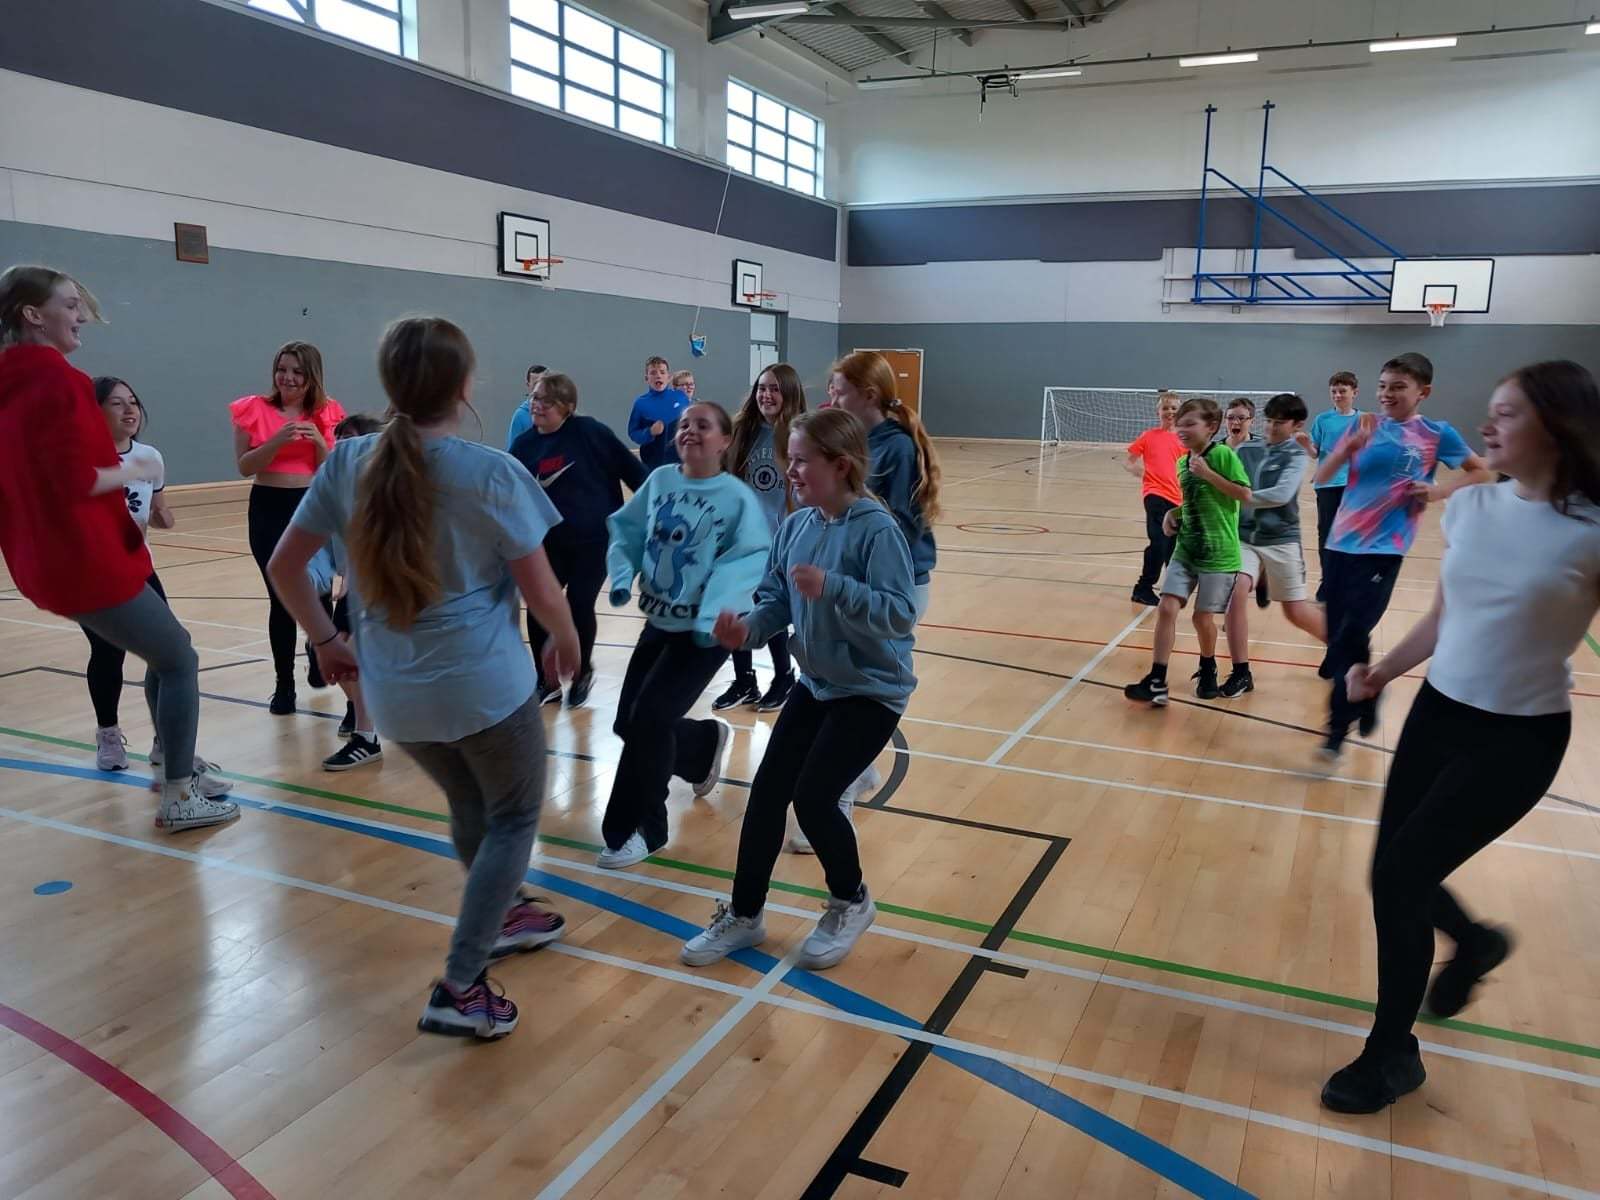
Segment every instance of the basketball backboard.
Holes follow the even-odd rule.
[[[735,259],[732,264],[731,303],[738,307],[762,308],[765,295],[764,284],[764,270],[762,264],[747,260]]]
[[[1491,258],[1396,258],[1393,264],[1393,275],[1389,307],[1390,312],[1426,312],[1429,306],[1449,304],[1451,313],[1487,313],[1489,309],[1495,260]]]
[[[547,220],[502,211],[499,215],[499,239],[497,269],[499,274],[546,283],[551,278],[552,253],[550,246],[550,224]]]

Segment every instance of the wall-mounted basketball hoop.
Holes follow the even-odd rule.
[[[497,270],[500,275],[547,283],[551,280],[553,266],[564,260],[551,256],[550,236],[551,230],[548,220],[502,211],[498,217],[498,249]]]
[[[1431,302],[1426,305],[1430,318],[1430,324],[1434,327],[1443,327],[1449,313],[1454,307],[1454,302]]]
[[[1427,313],[1432,327],[1442,327],[1451,313],[1488,313],[1493,279],[1494,258],[1395,258],[1393,265],[1393,283],[1390,297],[1389,312]]]

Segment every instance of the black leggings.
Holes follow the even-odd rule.
[[[788,630],[782,630],[772,636],[766,645],[771,656],[774,673],[779,678],[793,673],[788,647]],[[733,651],[731,656],[737,679],[748,679],[754,677],[754,651],[744,650]]]
[[[732,892],[733,912],[751,918],[763,910],[774,868],[784,842],[787,810],[793,803],[798,824],[816,852],[832,897],[853,901],[861,885],[862,874],[854,830],[838,803],[846,787],[868,767],[889,741],[901,715],[875,700],[855,696],[826,701],[817,700],[803,680],[793,688],[772,732],[751,789],[740,838],[736,875]]]
[[[1388,777],[1371,872],[1371,882],[1378,948],[1378,1001],[1370,1042],[1379,1049],[1399,1048],[1409,1035],[1424,998],[1434,954],[1435,927],[1460,944],[1476,926],[1443,883],[1455,870],[1511,828],[1536,805],[1557,775],[1570,737],[1571,713],[1563,712],[1530,717],[1495,714],[1451,700],[1424,681],[1402,731]]]
[[[577,631],[581,651],[580,674],[587,673],[592,667],[592,653],[597,634],[596,600],[605,581],[607,542],[599,541],[563,545],[546,539],[545,552],[558,583],[564,588],[572,619]],[[530,608],[525,615],[529,642],[540,678],[541,694],[546,686],[540,652],[547,634]]]
[[[86,671],[88,687],[98,726],[109,727],[119,725],[119,702],[124,683],[123,670],[127,651],[102,638],[86,627],[82,629],[92,649]],[[166,595],[158,576],[152,573],[146,584],[165,602]],[[151,687],[152,672],[147,666],[146,677],[147,696]]]
[[[1162,527],[1165,515],[1177,506],[1164,497],[1147,493],[1143,498],[1148,543],[1144,552],[1141,572],[1135,587],[1154,587],[1171,556],[1175,545],[1175,538],[1167,536]]]
[[[1332,527],[1346,488],[1342,485],[1315,489],[1317,509],[1318,549],[1321,577],[1316,597],[1318,602],[1325,602],[1327,585],[1328,566],[1326,546],[1331,534]]]
[[[292,689],[297,637],[296,622],[280,601],[267,575],[267,565],[281,537],[287,528],[304,494],[305,489],[272,487],[256,484],[250,489],[247,514],[248,536],[251,553],[259,567],[269,600],[268,632],[277,684]]]
[[[1352,554],[1330,550],[1325,553],[1327,664],[1332,673],[1328,735],[1330,741],[1342,743],[1352,723],[1376,711],[1375,699],[1352,702],[1347,695],[1346,674],[1352,665],[1370,662],[1370,634],[1377,628],[1385,612],[1404,561],[1400,555]]]

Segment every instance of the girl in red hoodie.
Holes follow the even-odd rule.
[[[198,713],[197,657],[182,625],[147,581],[154,572],[149,553],[124,501],[124,487],[138,479],[143,466],[121,463],[87,375],[71,367],[64,357],[80,347],[79,327],[100,315],[93,297],[70,276],[43,266],[13,266],[0,275],[0,549],[18,590],[38,607],[65,616],[105,641],[145,659],[154,675],[156,730],[163,747],[165,780],[155,826],[169,832],[219,824],[238,817],[235,803],[204,797],[195,778],[194,748]]]

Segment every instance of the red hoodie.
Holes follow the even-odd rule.
[[[138,594],[154,570],[143,536],[129,514],[120,488],[92,497],[97,468],[115,468],[121,463],[87,375],[70,366],[59,351],[49,346],[19,345],[0,351],[0,549],[18,590],[38,607],[68,617],[121,605]]]

